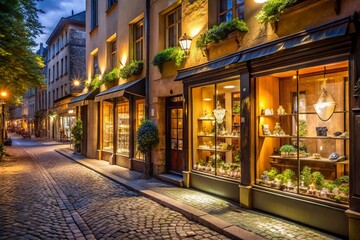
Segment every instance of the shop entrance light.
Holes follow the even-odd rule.
[[[319,98],[316,104],[313,105],[318,116],[322,121],[326,121],[330,119],[335,110],[336,106],[336,103],[334,99],[330,93],[326,90],[326,80],[327,82],[326,75],[326,69],[324,66],[324,81],[322,86],[322,90]]]
[[[185,51],[186,57],[189,53],[190,51],[191,41],[192,43],[192,38],[185,33],[184,35],[179,38],[179,42],[181,49]]]

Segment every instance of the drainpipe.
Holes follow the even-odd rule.
[[[149,51],[150,41],[150,23],[149,25],[150,17],[150,0],[146,0],[145,19],[145,44],[146,48],[145,49],[145,55],[146,59],[145,64],[146,71],[145,76],[145,118],[148,119],[150,114],[149,113],[149,77],[150,55]],[[145,178],[149,178],[152,174],[152,167],[151,154],[151,150],[150,152],[145,154],[145,168],[144,170]]]

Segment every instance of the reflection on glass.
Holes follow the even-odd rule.
[[[113,150],[113,103],[105,101],[103,101],[103,149],[106,150]]]

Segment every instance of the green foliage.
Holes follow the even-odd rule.
[[[284,145],[282,146],[281,146],[279,150],[282,152],[287,152],[285,153],[294,152],[296,151],[296,148],[292,145]]]
[[[104,75],[104,81],[106,82],[110,82],[118,80],[120,77],[120,73],[119,68],[116,67],[114,68],[108,73]]]
[[[196,42],[196,47],[199,49],[203,49],[209,44],[213,44],[217,43],[222,40],[226,39],[230,33],[236,30],[238,30],[241,32],[248,32],[248,28],[245,22],[244,21],[237,18],[234,18],[234,19],[228,22],[223,22],[218,26],[216,25],[209,29],[207,31],[200,35]]]
[[[100,77],[102,76],[100,74],[96,74],[91,81],[90,85],[92,89],[96,89],[98,88],[105,83],[104,79]]]
[[[240,150],[236,150],[238,151],[235,151],[233,158],[234,162],[236,163],[240,163],[241,161],[241,154]]]
[[[295,172],[290,169],[285,169],[282,173],[284,180],[284,182],[292,181],[291,182],[295,179],[296,174],[295,173]]]
[[[6,151],[5,150],[4,144],[2,143],[0,143],[0,161],[2,159],[5,154]]]
[[[299,136],[302,137],[307,135],[307,125],[305,120],[300,120],[299,123]]]
[[[43,60],[37,55],[32,51],[36,44],[34,40],[42,31],[42,27],[38,20],[38,13],[41,11],[36,8],[36,0],[23,0],[19,1],[7,0],[2,0],[0,3],[0,72],[1,79],[0,84],[0,89],[4,89],[8,91],[9,95],[7,102],[12,103],[16,103],[30,87],[41,87],[44,83],[44,79],[42,74]]]
[[[138,130],[137,137],[138,150],[145,154],[146,153],[150,152],[151,148],[159,143],[158,131],[157,127],[152,121],[148,119],[144,119],[141,123]]]
[[[319,171],[316,171],[312,173],[312,179],[316,189],[318,190],[322,190],[324,184],[325,178]]]
[[[344,183],[349,183],[349,176],[343,176],[339,178],[334,181],[335,184],[339,186]]]
[[[273,167],[274,168],[270,168],[272,169],[268,172],[267,176],[268,174],[269,180],[274,180],[278,174],[278,173],[277,169]]]
[[[206,161],[202,160],[200,160],[199,163],[200,166],[206,166]]]
[[[301,172],[301,180],[303,181],[305,186],[309,186],[311,182],[312,175],[311,174],[311,168],[307,166],[304,166],[303,170]]]
[[[278,21],[280,17],[286,9],[292,6],[301,1],[302,0],[268,0],[263,6],[259,13],[256,16],[256,18],[259,23],[263,23],[274,22]]]
[[[328,181],[324,183],[323,187],[327,189],[331,192],[337,187],[337,185],[330,181]]]
[[[132,76],[138,75],[142,73],[144,62],[142,61],[133,60],[130,64],[126,65],[122,68],[120,69],[119,76],[124,79],[126,79]]]
[[[344,185],[340,185],[342,186],[339,186],[339,190],[346,194],[347,195],[349,195],[349,186]]]
[[[280,185],[284,183],[285,183],[284,175],[282,174],[278,174],[278,176],[277,174],[275,178],[280,181]]]
[[[157,53],[152,62],[153,65],[158,67],[159,71],[162,72],[162,67],[165,62],[170,62],[168,61],[174,62],[177,67],[179,67],[185,59],[186,58],[185,53],[180,47],[173,47],[165,49],[164,50]]]
[[[82,140],[83,132],[83,125],[81,120],[79,119],[77,119],[74,124],[71,130],[71,132],[74,138],[74,141],[75,145],[80,145]]]

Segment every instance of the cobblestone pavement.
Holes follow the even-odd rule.
[[[109,173],[118,175],[123,179],[129,180],[125,184],[134,182],[145,189],[147,189],[168,197],[186,205],[205,212],[221,219],[236,226],[254,233],[267,239],[341,239],[299,224],[256,211],[242,208],[236,204],[218,197],[192,189],[181,188],[155,179],[146,180],[139,178],[138,173],[124,169],[118,166],[109,165],[104,161],[83,158],[79,157],[76,159],[70,150],[63,149],[64,154],[72,158],[80,163],[84,164],[91,168],[101,169],[103,174]]]
[[[13,139],[13,146],[6,149],[10,156],[0,163],[0,239],[226,239],[226,237],[199,224],[189,220],[182,215],[116,183],[60,155],[53,150],[60,145],[48,143],[44,145],[37,141],[31,140]]]

